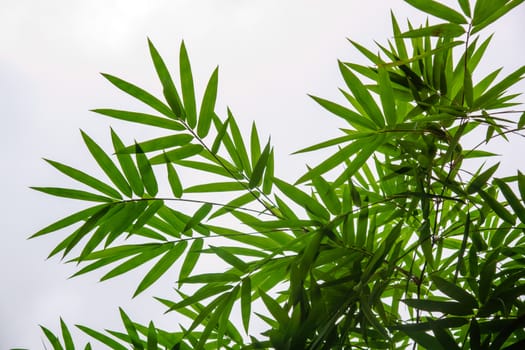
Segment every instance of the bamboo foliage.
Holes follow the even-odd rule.
[[[519,170],[514,176],[496,177],[499,164],[483,146],[494,139],[524,134],[525,117],[510,89],[525,76],[525,66],[500,79],[500,69],[480,78],[476,70],[493,36],[483,36],[484,29],[524,1],[459,0],[454,8],[433,0],[404,0],[432,18],[425,25],[402,28],[392,13],[392,39],[372,50],[351,40],[354,49],[370,61],[368,65],[339,61],[345,105],[312,95],[323,109],[343,120],[342,135],[298,151],[304,153],[331,148],[332,154],[294,181],[275,177],[274,146],[260,135],[255,124],[248,134],[241,130],[232,111],[216,112],[219,71],[215,68],[198,102],[186,44],[181,44],[178,76],[171,75],[157,48],[148,40],[151,58],[164,93],[161,99],[133,84],[108,74],[102,74],[115,87],[152,108],[150,113],[98,108],[95,113],[161,130],[165,133],[154,139],[127,144],[111,129],[113,149],[105,150],[85,132],[81,134],[88,150],[106,177],[100,179],[57,161],[45,160],[60,172],[82,184],[83,188],[33,187],[50,195],[88,202],[87,207],[40,230],[31,237],[65,233],[65,237],[51,252],[79,265],[76,276],[109,268],[100,280],[111,279],[151,263],[132,296],[141,294],[168,272],[177,276],[174,294],[155,298],[170,311],[186,316],[190,322],[170,331],[136,323],[120,308],[123,330],[100,332],[79,324],[76,328],[112,349],[163,349],[405,349],[517,349],[525,346],[525,239],[525,178]],[[75,349],[68,327],[61,319],[61,335],[41,327],[53,349]],[[201,258],[210,254],[227,266],[222,272],[196,270]],[[182,171],[208,174],[209,181],[185,186]],[[258,336],[251,328],[254,316],[267,323],[267,330]],[[464,141],[469,134],[481,139],[477,146],[466,150]],[[469,169],[463,162],[468,159],[484,160],[479,169]],[[253,302],[260,301],[266,312],[258,312]],[[226,217],[241,224],[235,227],[224,223]],[[217,237],[228,243],[217,245],[208,242]],[[237,309],[242,324],[232,323]],[[161,173],[168,176],[167,182],[160,181]],[[224,192],[230,199],[221,203]]]

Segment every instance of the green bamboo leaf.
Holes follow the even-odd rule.
[[[471,33],[472,34],[476,33],[490,24],[502,17],[511,10],[515,7],[518,6],[524,2],[524,0],[517,0],[503,1],[503,3],[500,1],[485,1],[477,1],[474,12],[473,25],[473,29]],[[504,3],[504,6],[500,6]]]
[[[501,96],[506,90],[514,85],[518,82],[523,79],[523,75],[525,74],[525,66],[522,66],[506,77],[487,91],[482,95],[477,98],[473,103],[472,108],[477,109],[481,109],[489,104],[494,102],[494,100]]]
[[[467,20],[458,12],[436,1],[432,0],[406,0],[404,1],[424,12],[453,23],[462,24],[466,24]]]
[[[293,186],[279,179],[275,178],[274,181],[275,185],[288,197],[295,202],[312,214],[324,220],[329,221],[330,215],[326,209],[321,205],[313,198],[300,190],[295,186]]]
[[[250,277],[247,277],[242,280],[241,291],[241,315],[244,328],[245,332],[248,333],[250,320],[251,316],[251,301],[252,303],[251,294],[251,281]]]
[[[195,185],[185,189],[185,192],[190,193],[199,193],[218,192],[239,191],[243,191],[248,188],[248,184],[243,182],[219,182],[215,183],[211,183],[199,185]]]
[[[211,151],[212,155],[217,153],[219,149],[223,139],[225,136],[228,129],[230,119],[228,117],[225,122],[221,125],[220,126],[217,131],[217,135],[212,145]]]
[[[98,202],[113,202],[114,199],[107,197],[102,196],[88,192],[80,190],[52,187],[29,187],[32,189],[38,191],[55,196],[67,198],[87,201]]]
[[[397,123],[397,117],[395,101],[394,92],[387,70],[383,67],[381,65],[378,69],[379,77],[379,85],[380,97],[383,109],[388,126],[395,126]]]
[[[240,161],[242,166],[241,168],[245,171],[248,176],[251,176],[252,170],[244,141],[242,135],[233,115],[230,109],[226,112],[228,113],[228,117],[230,121],[229,124],[231,135],[235,146],[234,150]]]
[[[224,205],[212,214],[209,219],[215,218],[230,212],[237,209],[241,208],[245,205],[257,199],[259,195],[258,192],[254,193],[255,192],[250,192],[244,194],[237,198],[236,198]]]
[[[464,71],[464,80],[463,84],[465,101],[467,105],[467,106],[471,107],[473,104],[473,86],[472,77],[470,72],[468,69]]]
[[[208,298],[233,288],[231,285],[223,285],[207,284],[202,287],[196,291],[190,296],[184,298],[179,302],[173,304],[166,312],[166,313],[171,311],[178,310],[197,303],[200,301]]]
[[[121,90],[143,102],[167,117],[173,118],[177,117],[173,114],[172,110],[161,101],[146,91],[139,87],[109,74],[102,73],[102,76],[105,78],[115,86]]]
[[[160,150],[165,150],[173,147],[185,145],[189,143],[193,140],[193,136],[188,134],[177,134],[175,135],[169,135],[138,143],[143,153],[147,153]],[[137,153],[136,144],[117,150],[117,154],[120,153]]]
[[[224,341],[224,335],[228,327],[231,329],[236,331],[236,328],[230,327],[233,325],[230,321],[230,317],[233,306],[237,298],[240,288],[239,284],[229,293],[229,297],[225,303],[225,304],[221,311],[217,310],[215,311],[219,316],[216,339],[217,337],[217,346],[220,350]],[[210,331],[212,329],[210,326]],[[240,339],[240,333],[239,336]]]
[[[146,275],[142,280],[133,295],[135,297],[145,290],[161,277],[175,262],[183,253],[187,245],[187,241],[182,241],[178,243],[173,245],[170,249],[152,268]]]
[[[213,206],[211,203],[204,203],[193,215],[190,219],[186,224],[183,230],[183,232],[188,230],[192,228],[201,223],[201,222],[209,213],[212,210]]]
[[[387,331],[380,321],[379,321],[377,317],[372,311],[370,307],[368,299],[366,296],[362,296],[360,304],[360,309],[363,313],[366,319],[375,330],[385,339],[389,339],[389,336]]]
[[[110,186],[95,178],[83,172],[63,164],[47,159],[43,159],[50,164],[58,170],[66,175],[99,191],[113,198],[122,199],[120,193]]]
[[[272,315],[280,326],[284,328],[288,325],[290,320],[286,311],[280,306],[278,302],[269,296],[261,289],[258,290],[260,297],[268,310]]]
[[[170,248],[168,244],[144,247],[140,254],[133,257],[121,264],[111,270],[103,276],[101,277],[100,281],[103,281],[112,278],[127,272],[139,266],[140,266],[163,253]]]
[[[510,186],[506,184],[503,180],[499,179],[494,179],[493,183],[497,185],[500,188],[501,192],[507,200],[508,203],[514,211],[514,212],[518,217],[522,223],[525,223],[525,208],[521,202],[510,187]]]
[[[498,200],[490,195],[486,192],[482,190],[478,192],[481,197],[496,214],[502,219],[513,225],[515,224],[516,219],[515,215],[511,214]]]
[[[184,107],[186,114],[186,118],[188,125],[192,128],[196,126],[197,118],[195,96],[193,79],[191,67],[187,51],[183,40],[180,47],[179,64],[182,96],[184,103]]]
[[[312,178],[312,183],[317,193],[326,207],[333,215],[337,215],[341,213],[341,204],[339,198],[332,187],[325,179],[320,176]]]
[[[119,307],[119,310],[121,318],[127,332],[130,341],[133,346],[134,350],[140,350],[144,349],[143,345],[139,337],[137,330],[134,325],[132,321],[122,308]]]
[[[76,325],[76,327],[91,337],[99,341],[110,348],[114,350],[127,350],[127,348],[120,343],[109,337],[103,334],[85,326],[80,325]]]
[[[111,128],[111,135],[113,146],[115,150],[117,158],[122,170],[132,189],[134,193],[141,197],[144,193],[144,186],[137,168],[133,160],[129,154],[118,153],[120,152],[117,152],[125,147],[122,141],[115,132]]]
[[[346,65],[339,60],[339,68],[345,82],[348,87],[354,95],[357,101],[362,107],[368,116],[375,124],[376,128],[383,128],[385,125],[385,121],[383,116],[379,108],[376,103],[367,89],[363,84],[351,71]]]
[[[173,165],[166,156],[166,160],[165,160],[167,168],[168,177],[168,181],[173,194],[176,198],[180,198],[181,197],[183,193],[183,189],[181,181]]]
[[[259,137],[257,128],[255,122],[253,122],[252,125],[250,139],[251,164],[255,164],[259,158],[261,153],[261,149]]]
[[[136,159],[140,175],[145,188],[148,194],[153,197],[157,194],[158,190],[158,186],[154,172],[150,163],[139,144],[135,144],[136,150]]]
[[[358,130],[362,130],[363,128],[367,130],[374,130],[378,128],[371,120],[364,116],[345,107],[338,104],[322,98],[311,95],[307,95],[310,97],[324,108],[330,112],[344,119],[351,125]]]
[[[447,329],[435,324],[433,324],[432,330],[436,338],[443,347],[444,349],[453,350],[461,350],[461,348],[459,347],[457,342],[452,336]]]
[[[494,279],[496,272],[497,263],[497,259],[499,251],[495,249],[487,258],[485,262],[481,266],[479,277],[479,298],[481,303],[485,303],[489,296],[494,284]]]
[[[213,72],[210,78],[203,97],[198,118],[197,133],[199,137],[204,138],[208,133],[211,125],[212,119],[214,113],[217,94],[218,80],[218,66]]]
[[[274,153],[273,148],[272,148],[269,154],[263,179],[263,193],[267,195],[271,193],[273,185],[274,175]]]
[[[136,220],[131,231],[133,231],[133,232],[138,230],[148,223],[149,220],[157,213],[160,208],[164,206],[164,201],[162,200],[151,200],[153,201],[149,201],[147,208],[143,210],[139,217]]]
[[[160,81],[163,87],[163,94],[166,100],[174,113],[175,116],[183,120],[185,119],[185,114],[184,109],[182,106],[181,100],[170,74],[162,58],[154,46],[152,42],[148,38],[148,43],[150,54]]]
[[[296,181],[296,185],[310,180],[316,176],[320,176],[325,173],[348,160],[351,156],[358,153],[366,144],[370,144],[372,137],[366,137],[350,143],[342,148],[315,167],[309,170],[309,171]]]
[[[89,217],[98,211],[107,204],[99,205],[85,209],[68,216],[53,223],[40,230],[28,238],[33,238],[47,234],[61,229],[72,225]]]
[[[237,269],[241,272],[248,272],[249,268],[249,265],[227,250],[223,249],[220,247],[210,246],[210,250],[227,263]]]
[[[63,348],[57,336],[53,334],[50,330],[45,327],[41,325],[40,326],[41,330],[43,331],[50,343],[53,347],[53,350],[63,350]]]
[[[178,131],[185,130],[184,126],[177,121],[149,114],[128,111],[109,109],[95,109],[90,111],[100,114],[114,118],[127,121],[161,128],[170,130],[174,130]]]
[[[410,307],[422,310],[433,312],[440,312],[446,314],[461,316],[465,316],[474,314],[472,308],[467,305],[462,304],[457,302],[439,301],[432,300],[410,299],[404,299],[403,302]]]
[[[480,191],[487,184],[489,180],[496,171],[499,166],[500,163],[496,164],[477,176],[474,176],[469,184],[466,189],[467,193],[471,194]]]
[[[430,36],[439,37],[451,37],[453,38],[461,36],[465,33],[465,29],[461,25],[452,23],[443,23],[438,25],[427,26],[422,28],[410,30],[401,34],[400,37],[403,38],[418,38]]]
[[[117,168],[108,155],[103,151],[101,147],[92,140],[88,135],[81,131],[82,136],[87,147],[90,152],[100,167],[117,187],[120,191],[128,197],[132,195],[131,189],[129,185],[121,173]]]
[[[70,332],[67,326],[63,320],[64,319],[60,318],[61,332],[62,330],[62,337],[64,341],[65,350],[75,350],[75,348],[73,340]]]
[[[402,331],[405,333],[424,349],[441,350],[447,350],[442,347],[435,337],[428,334],[423,331],[416,331],[404,329]]]
[[[176,162],[183,159],[199,154],[203,149],[202,145],[196,144],[188,144],[183,146],[182,146],[173,150],[169,151],[164,154],[160,154],[151,158],[149,162],[153,165],[156,165],[165,163],[167,159],[172,162]]]
[[[463,12],[466,16],[470,18],[471,16],[471,11],[470,4],[469,0],[458,0],[458,2]]]
[[[462,288],[451,282],[436,275],[431,275],[430,277],[432,281],[440,291],[457,301],[463,304],[468,307],[473,308],[478,308],[478,303],[476,298],[467,292]]]
[[[260,185],[263,178],[263,173],[267,165],[271,148],[270,143],[269,139],[263,151],[255,164],[248,186],[249,188],[253,188]]]
[[[517,179],[518,183],[518,187],[522,201],[524,201],[525,203],[525,176],[519,171],[518,170]]]
[[[204,242],[202,238],[196,238],[190,247],[187,253],[184,261],[182,265],[180,270],[178,279],[183,280],[189,276],[193,270],[198,260],[201,255],[201,251],[203,247]]]
[[[206,273],[187,277],[178,281],[181,283],[202,283],[206,284],[213,283],[238,282],[240,278],[238,274],[226,272],[224,273]]]
[[[154,325],[152,321],[150,321],[148,326],[147,339],[147,350],[158,350],[158,341],[157,332]]]

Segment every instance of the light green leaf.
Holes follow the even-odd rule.
[[[255,200],[259,196],[257,192],[250,192],[244,194],[237,198],[236,198],[224,205],[211,215],[210,219],[223,215],[232,211],[233,210],[242,208],[245,205]]]
[[[226,250],[219,247],[210,246],[210,250],[227,263],[237,269],[241,272],[248,272],[249,268],[249,265],[233,254]]]
[[[384,67],[380,66],[378,69],[379,75],[379,82],[380,97],[384,113],[387,121],[387,125],[391,127],[397,125],[397,117],[395,101],[394,93],[391,82],[389,77],[388,72]]]
[[[236,282],[240,280],[240,276],[234,273],[230,273],[224,272],[226,273],[207,273],[191,276],[188,277],[179,281],[181,283],[206,283],[204,284],[215,283]]]
[[[324,220],[329,221],[330,215],[326,209],[321,205],[313,198],[300,190],[295,186],[293,186],[279,179],[275,178],[274,181],[275,185],[288,197],[314,215]]]
[[[463,12],[466,16],[470,18],[471,17],[471,13],[470,2],[469,0],[458,0],[458,2]]]
[[[193,79],[191,67],[187,51],[183,41],[180,48],[179,63],[182,95],[184,103],[184,107],[186,114],[186,118],[188,125],[192,128],[196,126],[197,118],[195,96]]]
[[[501,192],[504,196],[511,207],[520,220],[521,222],[525,224],[525,208],[522,203],[514,193],[510,186],[500,179],[494,179],[494,183],[500,188]]]
[[[209,213],[212,210],[213,206],[211,203],[205,203],[192,215],[190,219],[186,224],[183,230],[183,232],[184,232],[192,228],[201,223],[201,222]]]
[[[126,180],[110,158],[102,149],[99,145],[94,142],[88,135],[81,131],[82,136],[87,147],[90,152],[100,167],[117,187],[122,193],[131,198],[132,193],[131,189],[129,185]]]
[[[202,300],[203,300],[233,288],[231,285],[221,285],[207,284],[202,287],[193,293],[191,296],[183,298],[180,302],[174,303],[166,312],[166,313],[171,311],[178,310],[187,306],[195,304]]]
[[[248,188],[248,184],[241,182],[219,182],[215,183],[211,183],[199,185],[195,185],[185,189],[185,192],[190,193],[200,193],[217,192],[240,191],[246,190]]]
[[[259,289],[259,294],[261,297],[263,302],[268,310],[272,315],[280,326],[284,328],[289,324],[289,318],[287,312],[280,306],[278,302],[265,293],[262,289]]]
[[[344,119],[351,125],[358,130],[362,130],[363,128],[367,130],[374,130],[378,128],[371,120],[364,116],[358,113],[338,104],[322,98],[311,95],[307,95],[314,100],[324,108],[330,112]]]
[[[244,143],[242,135],[233,115],[229,108],[228,113],[229,125],[233,142],[235,146],[235,152],[237,156],[238,156],[242,166],[242,170],[244,170],[248,176],[251,176],[252,170],[246,149],[245,143]]]
[[[143,142],[138,143],[143,153],[147,153],[160,150],[165,150],[173,147],[185,145],[189,143],[193,140],[193,136],[186,134],[177,134],[175,135],[170,135],[157,138]],[[136,144],[117,150],[117,154],[122,153],[137,153]]]
[[[137,332],[137,330],[129,317],[122,308],[119,307],[119,310],[121,318],[127,332],[130,341],[133,346],[134,350],[139,350],[144,349],[144,348]]]
[[[218,66],[212,74],[210,78],[203,97],[198,118],[197,133],[199,137],[204,138],[208,133],[211,125],[212,119],[214,113],[217,94],[218,78]]]
[[[133,295],[135,297],[145,290],[161,277],[175,262],[183,253],[187,245],[187,241],[182,241],[178,243],[173,245],[170,249],[152,268],[146,275],[142,280]]]
[[[495,172],[499,166],[499,162],[482,173],[478,175],[473,177],[471,181],[467,187],[466,191],[470,194],[480,191],[484,186],[486,186],[489,180]]]
[[[164,201],[162,200],[150,200],[152,201],[148,201],[148,205],[147,207],[137,219],[133,226],[132,231],[134,231],[138,230],[148,223],[149,219],[151,219],[157,212],[160,208],[164,206]]]
[[[333,215],[337,215],[341,213],[341,204],[339,199],[331,185],[323,178],[321,176],[317,176],[312,179],[312,183],[315,188],[317,193],[326,207]]]
[[[228,129],[230,118],[227,118],[225,122],[221,124],[217,131],[217,135],[212,145],[211,151],[212,155],[217,153],[219,149],[223,139],[225,136]]]
[[[514,226],[516,219],[515,215],[511,214],[497,199],[490,195],[486,192],[482,190],[478,192],[481,197],[496,214],[501,218]]]

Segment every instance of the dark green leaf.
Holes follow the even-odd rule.
[[[60,322],[62,334],[62,337],[64,341],[65,350],[74,350],[75,348],[73,340],[70,332],[67,326],[63,320],[64,319],[60,318]]]
[[[134,350],[139,350],[144,349],[144,348],[138,334],[136,329],[133,323],[129,317],[122,308],[119,308],[120,315],[132,345],[133,345]]]
[[[250,277],[247,277],[242,280],[241,291],[241,313],[243,325],[246,333],[248,333],[251,314],[251,281]]]
[[[205,203],[193,214],[191,218],[186,224],[183,230],[184,231],[186,231],[192,228],[201,223],[201,222],[209,213],[212,210],[213,206],[211,203]]]
[[[157,332],[154,325],[152,321],[151,320],[148,327],[147,340],[147,350],[158,350],[158,343]]]
[[[270,144],[269,140],[262,153],[255,164],[248,186],[250,188],[254,188],[260,184],[263,177],[263,173],[266,167],[268,161],[269,155],[271,149]]]
[[[110,348],[114,350],[128,350],[126,347],[109,337],[105,335],[90,328],[81,325],[77,325],[75,326],[88,335],[106,345]]]
[[[41,330],[42,330],[53,347],[53,350],[63,350],[63,348],[57,336],[53,334],[50,330],[43,326],[40,326]]]
[[[158,190],[158,186],[155,175],[151,166],[150,162],[144,153],[139,144],[136,144],[136,159],[140,175],[145,188],[148,194],[153,197],[157,194]]]
[[[185,145],[189,143],[193,140],[193,136],[186,134],[177,134],[175,135],[165,136],[158,138],[139,143],[140,148],[144,154],[145,153],[161,150],[165,150],[173,147]],[[138,153],[136,144],[122,149],[117,150],[117,154],[120,153]]]
[[[193,156],[200,153],[203,149],[202,145],[196,144],[188,144],[156,156],[150,159],[150,164],[155,165],[165,163],[167,158],[170,162],[175,162],[179,160]]]
[[[430,36],[441,37],[459,37],[465,33],[465,29],[460,25],[452,23],[443,23],[422,28],[418,29],[410,30],[401,34],[400,37],[405,38],[417,38]]]
[[[515,215],[511,214],[498,200],[490,195],[486,192],[480,189],[479,194],[480,196],[497,215],[504,220],[513,225],[515,224],[516,219]]]
[[[140,175],[136,166],[129,154],[124,154],[117,152],[125,147],[123,143],[116,133],[111,129],[111,134],[113,146],[115,150],[117,158],[125,176],[129,182],[130,185],[134,193],[141,197],[144,193],[144,185],[141,180]]]
[[[29,237],[32,238],[37,237],[45,234],[53,232],[72,225],[78,222],[86,219],[98,211],[106,205],[104,204],[88,208],[75,213],[55,222],[52,224],[40,230],[31,236]]]
[[[219,247],[210,246],[210,250],[227,263],[237,269],[241,272],[248,272],[249,268],[249,265],[233,254],[228,251]]]
[[[98,202],[112,202],[114,199],[83,191],[79,190],[62,188],[50,187],[29,187],[32,189],[55,196],[67,198],[87,201]]]
[[[181,197],[183,193],[183,189],[180,178],[179,177],[172,163],[166,158],[167,174],[170,187],[173,194],[176,198],[180,198]]]
[[[379,76],[379,82],[380,97],[383,109],[384,114],[387,122],[387,125],[391,127],[397,125],[397,117],[395,101],[394,92],[387,70],[384,67],[380,66],[378,70]]]
[[[342,118],[358,130],[365,129],[369,130],[373,130],[377,129],[376,125],[372,121],[366,117],[345,107],[325,99],[311,95],[308,95],[323,107],[330,112]]]
[[[321,205],[313,198],[300,190],[296,187],[276,178],[274,181],[275,185],[288,197],[311,213],[320,218],[324,220],[329,221],[330,215],[326,209]]]
[[[499,163],[496,164],[477,176],[474,176],[469,184],[466,189],[467,193],[471,194],[480,191],[488,182],[499,166]]]
[[[216,183],[211,183],[199,185],[192,186],[185,189],[186,192],[191,193],[196,193],[221,192],[236,191],[240,191],[247,190],[248,186],[246,183],[238,182],[218,182]]]
[[[402,301],[410,307],[422,310],[433,312],[440,312],[446,314],[461,316],[471,315],[473,312],[472,308],[467,305],[456,302],[440,301],[430,300],[410,299],[406,299]]]
[[[517,215],[521,222],[525,224],[525,208],[522,203],[514,193],[510,186],[500,179],[494,179],[494,183],[500,188],[501,192],[504,196],[516,215]]]
[[[184,261],[182,265],[180,270],[178,279],[183,280],[189,276],[193,270],[198,260],[201,255],[201,251],[203,247],[204,242],[202,238],[196,238],[190,247],[187,253]]]
[[[462,288],[451,282],[436,275],[430,275],[433,282],[440,291],[457,301],[470,308],[478,308],[478,303],[476,298],[471,295]]]

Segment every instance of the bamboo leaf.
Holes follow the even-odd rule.
[[[239,275],[232,273],[205,273],[188,277],[179,281],[181,283],[204,283],[206,284],[218,282],[222,283],[229,282],[236,282],[240,280]]]
[[[458,12],[436,1],[430,0],[406,0],[404,1],[424,12],[453,23],[462,24],[466,24],[467,20]]]
[[[158,186],[154,172],[150,163],[139,144],[136,144],[136,159],[140,175],[145,188],[148,194],[153,197],[157,194],[158,190]]]
[[[241,272],[248,272],[249,268],[249,265],[230,252],[220,247],[210,246],[210,250],[227,263],[237,269]]]
[[[125,176],[129,182],[130,186],[134,193],[141,197],[144,193],[144,185],[141,179],[137,168],[134,162],[129,154],[122,154],[117,151],[125,147],[123,143],[116,133],[111,129],[111,134],[113,146],[115,150],[117,158]]]
[[[499,179],[494,179],[494,183],[499,187],[502,193],[511,207],[522,223],[525,223],[525,208],[521,202],[510,187],[510,186],[506,184],[503,180]]]
[[[166,100],[174,113],[174,116],[179,118],[183,120],[185,119],[185,114],[184,109],[181,102],[180,97],[174,84],[170,74],[162,58],[154,46],[152,42],[148,38],[148,43],[150,54],[160,81],[163,87],[163,93]]]
[[[204,94],[200,109],[197,128],[197,133],[199,137],[204,138],[208,133],[211,125],[212,119],[214,112],[217,94],[218,80],[218,66],[212,74],[210,78]]]
[[[395,126],[397,123],[397,115],[396,110],[394,93],[389,76],[387,70],[381,66],[378,68],[379,78],[378,82],[379,84],[380,97],[387,124],[389,126]]]
[[[102,73],[102,76],[105,78],[115,86],[121,90],[143,102],[167,117],[173,118],[177,117],[173,114],[172,110],[161,101],[146,91],[133,84],[130,83],[109,74]]]
[[[499,163],[496,164],[477,176],[474,176],[469,184],[466,189],[467,193],[471,194],[479,191],[487,184],[489,180],[496,171],[499,166]]]
[[[32,189],[38,191],[55,196],[67,198],[87,201],[98,202],[113,202],[112,198],[102,196],[88,192],[80,190],[52,187],[29,187]]]
[[[45,327],[40,325],[41,330],[42,330],[53,347],[53,350],[63,350],[63,348],[57,336],[53,334],[50,330]]]
[[[204,242],[202,238],[196,238],[190,247],[187,253],[184,261],[182,265],[180,270],[178,280],[184,280],[189,276],[193,270],[197,262],[201,255],[201,251],[203,247]]]
[[[358,113],[338,104],[322,98],[311,95],[307,95],[310,97],[324,108],[330,112],[342,118],[358,130],[362,130],[363,128],[367,130],[374,130],[378,128],[371,120],[364,116]]]
[[[430,36],[437,37],[451,37],[453,38],[461,36],[465,33],[465,29],[461,25],[452,23],[443,23],[438,25],[427,26],[422,28],[410,30],[401,34],[400,37],[403,38],[418,38]]]
[[[145,290],[161,277],[174,263],[183,253],[187,245],[187,241],[181,241],[171,247],[152,268],[146,275],[142,280],[133,295],[135,297]]]
[[[116,350],[127,350],[127,348],[120,343],[105,335],[99,332],[87,327],[81,325],[77,325],[75,326],[91,337],[99,341],[110,348]]]
[[[431,275],[430,277],[432,281],[440,291],[457,301],[468,307],[473,308],[478,308],[478,303],[475,297],[471,295],[462,288],[451,282],[436,275]]]
[[[141,113],[121,110],[107,109],[95,109],[90,111],[117,119],[161,128],[170,130],[174,130],[178,131],[185,130],[184,126],[177,121],[145,113]]]
[[[274,181],[275,185],[288,197],[311,213],[320,218],[324,220],[329,221],[330,215],[326,209],[318,203],[315,199],[308,195],[303,192],[297,188],[283,181],[276,178]]]
[[[471,315],[474,311],[469,306],[456,302],[440,301],[430,300],[410,299],[406,299],[402,301],[410,307],[422,310],[433,312],[439,312],[452,315],[463,316]]]
[[[266,167],[268,161],[271,148],[270,143],[270,139],[264,149],[262,153],[255,164],[248,186],[249,188],[253,188],[257,186],[261,183],[263,177],[263,173]]]
[[[498,200],[490,195],[486,192],[482,190],[478,192],[481,197],[496,214],[501,218],[514,226],[516,219],[515,215],[511,214]]]
[[[33,238],[53,232],[72,225],[89,217],[98,211],[106,205],[102,204],[82,210],[66,217],[57,221],[50,225],[49,225],[35,233],[29,238]]]
[[[348,87],[354,95],[357,101],[362,107],[368,116],[374,123],[376,128],[383,128],[385,125],[385,121],[381,112],[379,108],[367,89],[363,84],[351,71],[346,65],[339,60],[339,68],[342,75]]]
[[[195,96],[193,79],[191,67],[187,51],[184,42],[181,43],[180,51],[179,64],[181,84],[182,95],[186,117],[188,124],[192,128],[196,126],[197,118]]]
[[[212,154],[216,154],[218,151],[223,139],[225,136],[228,129],[230,118],[227,118],[225,122],[218,128],[217,135],[212,145],[211,152]]]
[[[244,328],[246,333],[248,333],[251,314],[251,281],[250,277],[247,277],[242,280],[241,291],[241,315]]]
[[[166,160],[165,160],[167,168],[168,181],[172,192],[173,194],[176,198],[180,198],[181,197],[183,193],[183,189],[181,181],[173,165],[166,156]]]
[[[266,294],[263,290],[259,289],[259,294],[263,302],[268,310],[272,315],[280,326],[284,328],[289,324],[289,318],[286,311],[280,306],[278,302]]]
[[[61,327],[62,337],[64,341],[65,350],[74,350],[75,348],[73,340],[70,332],[67,326],[63,320],[64,319],[60,318],[60,323]]]
[[[158,343],[157,332],[154,325],[152,321],[151,320],[148,327],[147,340],[147,350],[158,350]]]
[[[172,162],[176,162],[183,159],[199,154],[203,149],[202,145],[196,144],[188,144],[175,149],[153,157],[150,159],[150,163],[153,165],[161,164],[166,162],[166,159]]]
[[[219,192],[238,191],[242,191],[247,189],[247,184],[240,182],[218,182],[216,183],[211,183],[199,185],[195,185],[185,189],[186,193],[198,193]]]
[[[138,143],[143,153],[147,153],[160,150],[165,150],[172,147],[181,146],[185,145],[189,143],[193,140],[193,136],[186,134],[178,134],[174,135],[169,135]],[[137,153],[136,142],[135,144],[121,149],[117,150],[117,154],[122,153]]]
[[[134,348],[134,349],[139,350],[144,349],[144,348],[141,341],[140,340],[137,330],[129,317],[122,308],[119,307],[119,310],[121,318],[126,330],[129,337],[130,341]]]
[[[213,206],[211,203],[205,203],[197,210],[186,224],[183,230],[183,232],[188,230],[192,228],[201,223],[201,222],[209,213],[212,210]]]
[[[228,110],[229,125],[233,142],[235,146],[235,152],[237,156],[238,156],[242,166],[241,168],[245,171],[248,176],[251,176],[252,170],[249,159],[243,139],[242,135],[233,115],[229,108]]]
[[[171,306],[166,312],[174,311],[197,303],[202,300],[206,299],[213,296],[228,290],[232,289],[232,286],[228,285],[221,285],[207,284],[202,287],[193,293],[191,296],[183,298],[182,301],[176,303]]]
[[[331,185],[325,180],[321,176],[317,176],[312,179],[312,183],[316,190],[319,196],[326,207],[333,215],[337,215],[341,213],[341,204],[339,199]]]
[[[81,131],[82,136],[87,147],[90,152],[100,167],[117,187],[120,191],[128,197],[132,195],[131,189],[129,185],[121,173],[106,153],[102,149],[99,145],[94,142],[88,135]]]

